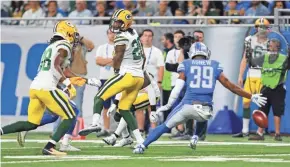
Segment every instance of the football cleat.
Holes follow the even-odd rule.
[[[190,142],[190,146],[194,151],[196,148],[197,143],[198,141],[198,137],[199,136],[195,135],[191,138]]]
[[[130,137],[126,138],[124,138],[119,141],[118,143],[113,146],[115,147],[123,147],[129,145],[130,145],[134,142],[132,138]]]
[[[252,140],[261,141],[265,140],[264,135],[260,136],[262,135],[256,134],[252,136],[249,136],[248,140]]]
[[[68,145],[60,144],[60,151],[65,152],[65,151],[70,152],[74,152],[81,151],[81,150],[69,144]]]
[[[137,145],[133,151],[134,154],[143,154],[145,151],[145,146],[142,144],[138,144],[140,145]]]
[[[104,138],[103,139],[103,140],[106,144],[114,146],[117,140],[117,138],[113,133],[111,136]]]
[[[275,134],[274,140],[277,141],[282,141],[281,135],[279,134]]]
[[[58,151],[54,148],[46,149],[45,147],[42,151],[42,154],[45,155],[52,155],[59,156],[63,156],[67,155],[67,153]]]
[[[26,134],[27,136],[28,131],[21,131],[23,132],[18,132],[17,139],[17,143],[18,141],[19,146],[24,147],[25,140]]]
[[[90,125],[90,126],[84,129],[80,130],[78,134],[81,136],[86,136],[91,133],[94,132],[98,132],[102,130],[102,128],[98,125]]]
[[[237,138],[241,138],[250,136],[249,135],[249,133],[245,133],[241,132],[239,133],[235,134],[231,137]]]
[[[97,132],[96,137],[106,137],[110,136],[110,133],[106,130],[102,130],[99,132]]]

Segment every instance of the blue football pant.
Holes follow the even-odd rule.
[[[56,121],[61,119],[62,118],[58,118],[60,117],[56,115],[51,112],[50,111],[48,108],[47,110],[44,114],[42,119],[40,125],[41,126],[51,123],[55,122]],[[70,128],[67,132],[66,134],[72,135],[74,129],[76,124],[77,118],[73,121],[73,122]],[[79,113],[79,110],[77,108],[75,104],[74,106],[74,104],[70,102],[71,105],[76,115],[80,114]]]

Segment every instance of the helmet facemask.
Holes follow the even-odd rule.
[[[117,32],[123,31],[124,26],[125,26],[123,21],[121,20],[116,19],[118,18],[111,18],[109,27],[110,31],[114,33],[119,33]]]

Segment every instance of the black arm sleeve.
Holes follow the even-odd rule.
[[[168,71],[173,72],[177,72],[177,69],[179,64],[177,63],[175,64],[165,63],[165,69]]]

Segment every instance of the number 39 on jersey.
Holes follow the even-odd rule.
[[[223,68],[221,67],[219,62],[212,60],[197,60],[193,59],[195,60],[187,60],[180,64],[178,68],[178,72],[184,72],[186,77],[186,83],[187,91],[191,91],[197,94],[200,93],[213,93],[215,87],[216,81],[219,77],[223,70]]]

